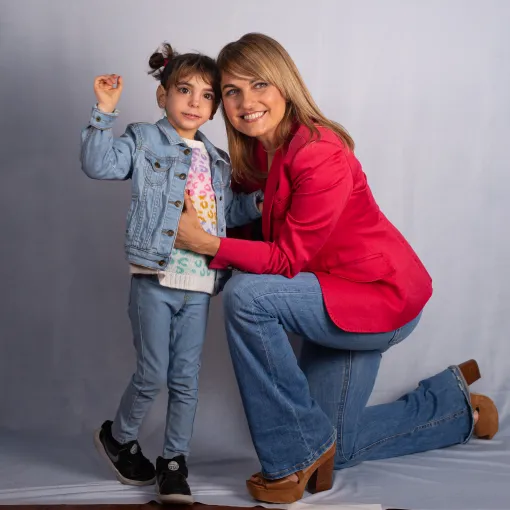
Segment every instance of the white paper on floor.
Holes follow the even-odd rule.
[[[503,434],[491,441],[473,440],[465,445],[383,461],[366,462],[348,469],[335,472],[333,490],[313,495],[306,493],[301,503],[287,506],[291,510],[313,510],[321,508],[333,510],[390,508],[421,510],[508,510],[510,506],[510,438]],[[0,504],[96,504],[145,503],[156,499],[153,486],[143,488],[124,486],[117,482],[94,448],[89,435],[78,438],[44,438],[0,431]],[[253,506],[257,503],[250,498],[245,488],[245,479],[259,468],[257,460],[253,458],[241,460],[207,461],[198,459],[190,463],[190,483],[197,502],[214,505]],[[285,508],[285,505],[263,505],[269,507]]]
[[[331,505],[309,504],[301,502],[297,502],[287,507],[287,510],[380,510],[382,509],[381,505],[367,504],[368,505],[350,504],[335,504]]]

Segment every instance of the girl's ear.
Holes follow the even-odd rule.
[[[166,104],[166,100],[167,92],[164,87],[160,84],[157,89],[156,93],[157,103],[160,108],[164,109]]]

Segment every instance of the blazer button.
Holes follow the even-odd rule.
[[[165,262],[164,260],[160,260],[158,263],[159,266],[161,267],[165,266]]]
[[[181,173],[179,176],[179,177],[181,180],[185,180],[186,179],[186,175],[185,173]]]
[[[170,237],[174,236],[174,231],[172,230],[167,230],[165,233],[166,235]]]
[[[189,148],[187,148],[182,152],[186,155],[189,155],[191,151]]]

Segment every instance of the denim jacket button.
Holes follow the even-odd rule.
[[[191,151],[189,148],[187,148],[182,152],[186,155],[189,155]]]
[[[185,173],[181,173],[179,176],[180,179],[182,180],[186,179],[186,175]]]
[[[223,200],[223,196],[220,196],[219,199],[221,202]]]
[[[101,117],[99,116],[97,116],[95,120],[98,122],[100,122],[101,121]]]
[[[174,205],[178,208],[180,208],[182,204],[182,202],[181,201],[178,201],[174,202]]]
[[[166,235],[170,237],[174,236],[174,233],[176,233],[172,230],[167,230],[165,233]]]
[[[158,263],[159,266],[163,267],[165,265],[165,261],[164,260],[160,260]]]

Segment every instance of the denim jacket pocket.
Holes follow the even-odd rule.
[[[177,158],[173,157],[159,157],[146,151],[145,156],[146,163],[144,169],[145,178],[148,184],[152,186],[162,186],[167,181],[169,173]]]

